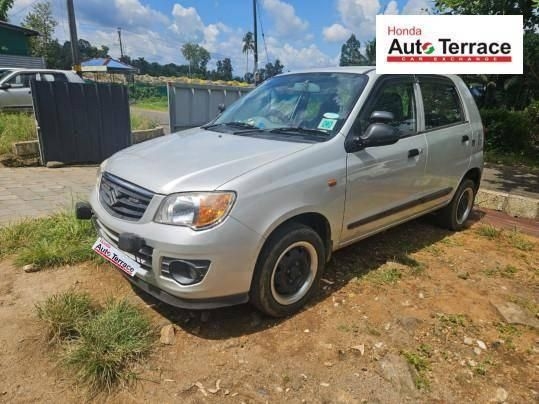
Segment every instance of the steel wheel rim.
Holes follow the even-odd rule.
[[[305,241],[299,241],[288,246],[280,255],[273,269],[270,282],[272,295],[276,302],[282,305],[290,305],[296,303],[306,295],[313,283],[318,270],[318,255],[316,250],[313,245]]]
[[[473,206],[473,190],[470,188],[466,188],[462,193],[459,198],[457,205],[456,216],[457,223],[460,225],[464,223],[468,218]]]

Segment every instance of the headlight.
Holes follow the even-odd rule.
[[[235,192],[193,192],[191,193],[181,193],[171,195],[165,198],[155,216],[154,221],[160,223],[181,226],[187,226],[193,229],[198,230],[207,228],[217,224],[226,218],[235,200]]]
[[[108,158],[107,160],[104,160],[99,166],[97,171],[96,182],[96,186],[99,190],[101,177],[103,173],[108,162]]]

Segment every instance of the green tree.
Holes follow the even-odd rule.
[[[217,61],[216,66],[217,68],[216,73],[218,79],[223,80],[229,81],[233,79],[232,78],[233,74],[232,75],[233,70],[231,60],[230,58],[225,58],[225,59]]]
[[[538,0],[488,0],[480,1],[458,0],[435,0],[435,11],[442,14],[473,14],[496,15],[523,15],[524,40],[523,75],[489,75],[485,76],[469,75],[464,76],[466,83],[482,83],[488,92],[485,102],[489,105],[496,105],[510,108],[523,109],[534,99],[539,99],[539,35],[536,31],[539,24]]]
[[[15,0],[0,0],[0,21],[7,21],[8,19],[8,11],[12,8],[14,1]]]
[[[244,36],[242,41],[243,41],[242,53],[246,54],[246,75],[249,71],[249,53],[253,52],[254,54],[254,36],[252,32],[247,32]]]
[[[461,0],[435,0],[435,7],[441,14],[470,14],[499,15],[523,15],[524,23],[524,29],[530,32],[534,32],[539,22],[539,14],[538,10],[539,2],[536,0],[483,0],[479,1]]]
[[[50,1],[46,1],[42,2],[39,2],[33,5],[31,11],[27,14],[22,23],[22,26],[39,32],[41,35],[37,37],[31,37],[30,44],[31,53],[33,56],[44,57],[48,66],[49,63],[54,64],[53,55],[55,52],[55,41],[53,38],[55,28],[58,23],[54,18],[52,12],[52,7]]]
[[[200,75],[205,76],[207,69],[207,65],[211,57],[210,53],[203,47],[197,44],[191,43],[187,43],[182,46],[181,51],[184,57],[189,63],[189,74],[196,73]]]
[[[265,69],[265,78],[269,78],[282,73],[284,68],[279,59],[276,59],[274,63],[269,62],[271,63],[266,64]]]
[[[340,66],[350,66],[367,65],[367,59],[361,53],[360,49],[361,45],[353,33],[348,40],[341,46]]]
[[[367,64],[367,65],[371,66],[375,66],[376,64],[376,39],[372,39],[374,40],[368,41],[365,44],[366,48],[365,49],[365,56]]]

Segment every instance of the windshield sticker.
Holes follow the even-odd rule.
[[[335,119],[323,118],[320,122],[318,126],[318,129],[327,130],[333,130],[337,122],[337,120]]]
[[[323,116],[324,118],[333,119],[339,119],[339,114],[331,112],[325,112]]]

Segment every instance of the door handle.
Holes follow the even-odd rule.
[[[417,149],[410,149],[408,152],[408,158],[411,158],[417,156],[421,153],[421,150],[416,148]]]
[[[464,143],[470,140],[469,136],[467,135],[463,135],[462,138],[462,143]]]

